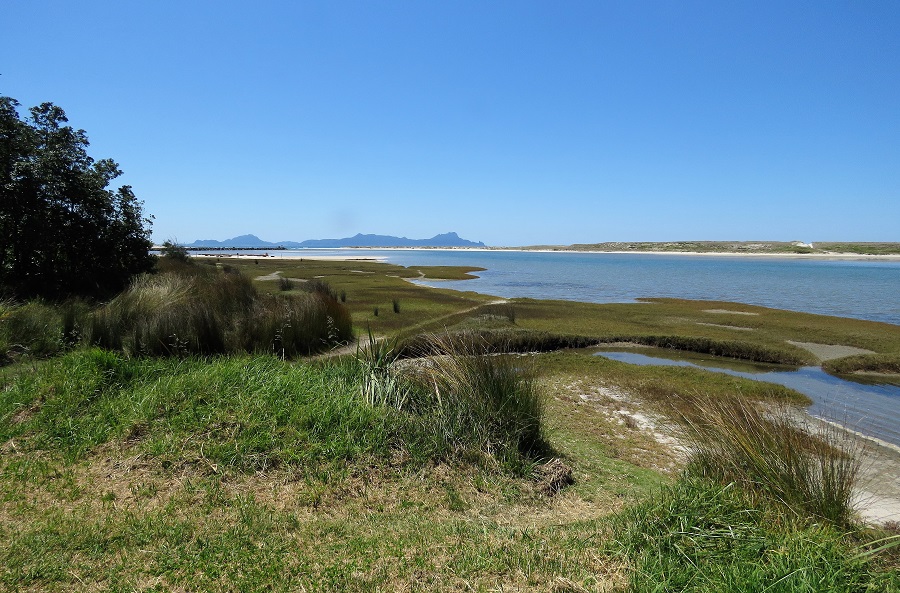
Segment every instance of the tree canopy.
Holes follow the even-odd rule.
[[[105,296],[123,289],[133,275],[151,270],[154,259],[149,253],[151,220],[143,214],[143,204],[137,199],[130,186],[124,185],[113,191],[107,186],[122,173],[112,159],[93,160],[87,153],[88,141],[85,131],[65,125],[68,120],[62,109],[49,102],[30,108],[30,117],[21,119],[17,110],[19,102],[9,97],[0,97],[0,292],[4,297],[57,299],[73,296]]]

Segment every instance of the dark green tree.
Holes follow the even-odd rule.
[[[151,270],[155,259],[149,253],[151,219],[143,215],[142,206],[128,185],[114,191],[107,188],[122,172],[111,158],[94,161],[87,153],[88,140],[85,132],[65,125],[68,120],[62,109],[48,102],[32,109],[28,119],[20,118],[17,109],[20,103],[9,97],[0,97],[0,293],[5,297],[59,299],[75,295],[103,297],[123,289],[133,275]]]

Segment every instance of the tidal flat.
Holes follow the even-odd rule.
[[[356,340],[312,357],[280,360],[270,355],[154,358],[81,348],[45,359],[18,354],[2,369],[0,499],[2,583],[11,590],[278,590],[287,591],[456,590],[611,591],[704,584],[708,590],[725,590],[727,581],[762,588],[778,581],[784,590],[810,590],[810,583],[827,583],[830,590],[896,590],[900,584],[898,548],[876,543],[897,532],[885,503],[900,467],[887,452],[866,446],[854,506],[861,513],[835,523],[797,508],[787,509],[732,478],[732,487],[689,473],[690,448],[676,419],[700,402],[751,402],[773,409],[802,410],[809,399],[788,387],[698,369],[632,365],[595,356],[596,346],[630,344],[779,364],[820,366],[822,358],[801,343],[856,348],[854,368],[883,363],[900,352],[900,327],[886,323],[793,312],[731,302],[657,299],[636,303],[599,304],[511,298],[412,284],[410,278],[456,278],[478,270],[405,266],[380,262],[205,258],[194,265],[242,272],[263,296],[301,294],[309,283],[323,282],[351,314]],[[370,372],[389,387],[402,378],[371,358],[364,373],[356,366],[377,343],[400,348],[430,335],[470,336],[471,344],[525,374],[542,398],[542,449],[501,455],[500,441],[435,441],[439,416],[420,416],[427,401],[408,396],[398,408],[373,407],[363,396]]]

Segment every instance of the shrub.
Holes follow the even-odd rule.
[[[279,289],[282,291],[292,291],[295,287],[295,281],[289,278],[281,277],[279,280]]]
[[[163,243],[161,251],[162,257],[166,260],[171,261],[175,261],[187,264],[193,263],[188,252],[187,248],[172,241],[168,240]]]
[[[393,313],[398,314],[400,313],[400,304],[398,300],[397,299],[393,299],[392,302]]]

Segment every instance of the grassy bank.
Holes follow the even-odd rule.
[[[343,356],[289,361],[268,337],[265,346],[213,354],[200,348],[147,349],[131,322],[152,320],[154,311],[179,320],[178,330],[204,317],[170,296],[200,292],[150,283],[140,289],[149,295],[169,294],[154,308],[136,292],[106,304],[5,304],[0,319],[8,360],[0,375],[0,590],[415,591],[644,591],[661,590],[900,591],[898,548],[873,543],[891,533],[859,526],[841,494],[823,469],[847,459],[838,442],[810,440],[769,412],[806,401],[787,388],[690,368],[632,366],[593,355],[585,346],[622,340],[753,359],[816,363],[814,355],[789,341],[847,345],[872,350],[863,367],[900,350],[897,327],[725,303],[661,300],[625,306],[523,300],[500,303],[490,296],[424,288],[406,281],[426,273],[454,278],[477,270],[425,270],[365,262],[277,261],[273,259],[196,263],[209,310],[220,317],[225,344],[241,333],[246,311],[278,309],[273,303],[324,298],[352,314],[352,330],[363,337],[362,349]],[[91,320],[100,311],[117,311],[122,343],[90,348]],[[758,421],[753,442],[739,440],[750,418]]]

